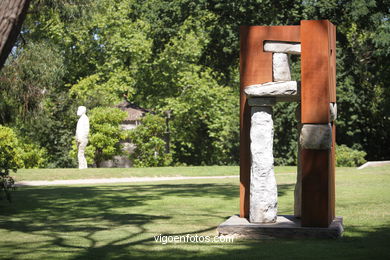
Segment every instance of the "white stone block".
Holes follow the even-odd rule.
[[[337,119],[337,104],[335,103],[330,103],[330,120],[333,121]]]
[[[330,124],[304,124],[300,133],[300,144],[303,149],[308,149],[323,150],[330,149],[332,144],[332,128]]]
[[[301,52],[301,44],[297,43],[277,42],[270,41],[266,41],[264,45],[264,51],[268,52],[281,53],[296,54],[300,54]]]
[[[280,81],[278,82],[269,82],[262,84],[252,85],[245,88],[244,91],[248,96],[255,97],[278,97],[297,96],[298,94],[298,85],[296,81]]]
[[[265,107],[252,107],[251,112],[251,124],[250,135],[251,143],[250,147],[251,153],[251,168],[250,191],[250,200],[249,221],[251,222],[266,223],[272,223],[276,221],[277,215],[277,187],[275,178],[273,165],[274,161],[273,154],[273,132],[274,134],[272,115],[272,107],[269,106]]]
[[[291,77],[289,63],[288,55],[285,53],[274,53],[273,56],[273,81],[291,81]]]

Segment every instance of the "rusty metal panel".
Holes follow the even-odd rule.
[[[246,97],[241,95],[241,109],[242,107],[240,118],[241,122],[240,133],[240,217],[249,217],[250,185],[250,168],[251,164],[250,151],[250,113],[251,111],[249,105],[247,104]]]
[[[301,154],[302,178],[302,197],[301,220],[301,225],[304,227],[328,227],[332,220],[329,213],[331,210],[329,200],[329,189],[330,183],[329,174],[331,166],[331,161],[330,150],[310,150],[302,149]]]
[[[330,65],[329,63],[330,71],[329,75],[330,79],[330,102],[336,102],[336,27],[332,24],[330,22],[329,29],[329,38],[330,44],[329,42],[330,48]]]
[[[308,21],[301,21],[301,89],[302,119],[302,123],[329,123],[330,121],[329,105],[331,92],[330,91],[330,53],[331,49],[329,36],[330,32],[331,23],[325,20],[317,21],[310,20]]]
[[[330,115],[329,106],[330,102],[336,102],[336,56],[335,27],[328,21],[301,21],[301,45],[302,49],[301,58],[301,89],[302,123],[330,123]],[[302,226],[313,227],[326,227],[331,223],[335,216],[335,126],[332,122],[332,146],[330,150],[302,150],[301,154],[302,174]]]
[[[300,41],[300,26],[241,26],[240,29],[240,217],[249,217],[250,160],[250,141],[249,137],[250,123],[250,110],[247,102],[245,93],[243,92],[244,88],[250,85],[263,83],[272,81],[272,53],[263,51],[263,45],[265,40],[296,42]]]

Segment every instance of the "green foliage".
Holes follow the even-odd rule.
[[[19,145],[17,137],[13,130],[10,128],[0,125],[0,153],[0,170],[1,174],[8,174],[10,170],[16,172],[18,168],[22,168],[23,164],[19,154]]]
[[[172,160],[172,156],[170,153],[166,153],[166,144],[165,140],[166,134],[166,126],[165,119],[157,115],[147,114],[142,118],[141,123],[138,127],[128,132],[128,136],[130,140],[135,146],[134,153],[130,155],[130,159],[131,158],[135,167],[150,167],[167,166],[171,164]]]
[[[202,73],[189,73],[183,77],[183,90],[180,96],[173,98],[169,98],[166,108],[171,110],[173,115],[172,124],[172,140],[176,148],[174,155],[175,162],[179,162],[194,165],[207,165],[214,164],[218,165],[229,164],[233,164],[233,148],[237,145],[238,127],[238,107],[237,96],[232,93],[232,91],[225,87],[218,86],[207,71]]]
[[[298,149],[297,144],[298,134],[296,116],[296,110],[297,104],[284,102],[282,103],[277,103],[274,107],[274,117],[273,117],[275,129],[274,132],[274,159],[275,165],[297,165],[297,151]]]
[[[42,168],[46,167],[48,155],[47,154],[47,150],[44,148],[39,147],[37,144],[31,143],[20,142],[20,146],[19,152],[21,159],[23,163],[23,168]]]
[[[124,112],[119,109],[115,108],[102,107],[98,107],[91,110],[88,114],[90,121],[90,131],[89,142],[86,149],[87,149],[86,154],[89,159],[89,161],[93,160],[97,167],[99,167],[101,162],[105,160],[111,159],[114,155],[118,155],[122,153],[122,148],[119,142],[125,138],[124,132],[120,129],[120,124],[126,116],[126,112]],[[93,158],[88,155],[93,154]]]
[[[7,123],[14,122],[18,120],[25,120],[41,109],[41,104],[43,100],[53,89],[53,87],[62,82],[62,76],[64,75],[63,60],[62,56],[58,54],[58,50],[45,43],[31,43],[21,50],[16,51],[8,60],[6,65],[0,73],[0,90],[2,94],[0,97],[0,123]]]
[[[28,43],[24,48],[17,49],[9,59],[6,66],[1,72],[1,76],[0,87],[3,95],[0,98],[0,122],[7,124],[18,130],[18,134],[24,141],[20,143],[37,144],[36,148],[30,147],[26,148],[22,155],[26,157],[25,163],[25,167],[41,167],[45,166],[54,167],[67,167],[72,166],[72,160],[68,157],[69,147],[69,141],[73,135],[74,127],[71,123],[73,111],[71,113],[71,101],[64,92],[66,88],[63,85],[63,77],[66,72],[64,65],[64,59],[59,48],[47,42],[40,41]],[[35,152],[27,150],[33,148]],[[48,150],[46,153],[41,149]]]
[[[281,1],[259,0],[247,1],[183,0],[151,0],[147,1],[127,0],[72,1],[68,0],[43,0],[33,2],[22,32],[23,39],[18,42],[16,50],[1,74],[0,87],[3,94],[0,98],[0,122],[21,130],[18,134],[48,150],[48,167],[71,167],[76,161],[69,156],[70,140],[74,134],[75,109],[80,103],[91,109],[100,106],[110,106],[124,98],[139,105],[160,112],[172,109],[172,126],[173,159],[175,164],[238,164],[238,136],[239,34],[237,28],[241,25],[298,25],[302,19],[328,19],[337,26],[337,92],[338,98],[337,140],[351,148],[365,151],[369,160],[388,159],[390,152],[390,89],[389,62],[390,30],[388,0],[315,1]],[[275,108],[275,163],[281,165],[296,164],[297,133],[294,116],[295,104],[278,104]],[[299,58],[292,57],[294,79],[299,79]],[[89,152],[96,153],[92,145]]]
[[[29,140],[25,138],[18,138],[16,134],[11,128],[0,126],[1,148],[1,172],[4,172],[8,174],[9,170],[15,171],[19,168],[42,168],[46,166],[47,160],[47,152],[45,148],[40,148],[37,144],[29,142]]]
[[[16,134],[11,128],[0,126],[1,148],[1,172],[8,174],[10,170],[16,171],[19,168],[42,168],[46,166],[47,160],[47,152],[45,148],[40,148],[37,144],[29,142],[27,138],[19,138]]]
[[[69,155],[71,148],[71,141],[74,137],[75,133],[77,118],[76,114],[77,108],[76,104],[71,104],[72,100],[68,97],[67,93],[53,92],[47,97],[42,105],[42,111],[33,116],[30,120],[23,122],[19,122],[15,128],[18,128],[19,135],[24,136],[27,140],[27,142],[32,142],[47,150],[47,167],[52,168],[59,168],[74,167],[76,164],[76,160]]]
[[[150,29],[149,24],[141,20],[128,19],[132,12],[128,7],[130,1],[103,1],[97,7],[102,11],[92,16],[91,20],[86,29],[92,32],[94,40],[99,47],[101,54],[100,59],[95,61],[93,73],[79,79],[77,83],[73,85],[70,91],[70,95],[75,97],[83,104],[89,107],[98,105],[103,106],[118,102],[124,98],[132,99],[136,89],[137,79],[142,71],[143,64],[147,62],[151,54],[151,47],[152,41],[147,37],[147,33]]]
[[[176,36],[170,39],[156,60],[150,78],[150,83],[141,89],[141,97],[145,96],[148,104],[158,103],[161,111],[171,110],[173,117],[171,123],[172,131],[172,142],[175,148],[173,155],[175,163],[183,163],[191,165],[224,164],[234,164],[237,158],[238,128],[238,95],[228,87],[220,85],[217,80],[219,75],[207,66],[200,65],[203,51],[210,39],[210,28],[206,26],[215,20],[215,16],[209,12],[203,12],[201,17],[188,17],[178,31]]]
[[[4,191],[6,198],[11,201],[10,189],[14,188],[14,182],[13,178],[8,175],[10,170],[16,172],[18,168],[22,167],[23,163],[19,155],[18,142],[17,136],[11,128],[5,127],[0,125],[0,199],[1,197],[1,193]]]
[[[345,145],[340,145],[336,146],[336,166],[339,167],[356,167],[361,165],[365,163],[367,161],[363,158],[367,155],[366,152],[357,150],[350,148]]]

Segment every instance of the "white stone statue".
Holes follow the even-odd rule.
[[[78,151],[78,157],[79,169],[84,169],[88,168],[86,159],[84,154],[88,141],[88,137],[90,125],[89,124],[89,119],[86,114],[86,107],[84,106],[79,106],[77,111],[77,115],[80,117],[77,124],[76,133],[76,139]]]

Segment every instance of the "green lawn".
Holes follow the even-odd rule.
[[[15,173],[10,173],[17,181],[34,180],[55,180],[78,179],[103,178],[143,177],[179,176],[216,176],[239,175],[239,166],[206,166],[204,167],[170,167],[148,168],[91,168],[82,170],[74,169],[20,169]],[[275,173],[292,173],[296,171],[296,167],[275,167]]]
[[[126,259],[131,258],[154,259],[188,259],[192,258],[211,259],[292,259],[335,259],[390,259],[390,167],[377,167],[360,171],[350,168],[337,168],[337,215],[344,217],[345,231],[343,238],[336,240],[278,240],[244,241],[237,240],[233,243],[201,243],[195,244],[187,243],[163,245],[154,241],[154,235],[204,235],[215,236],[217,225],[233,214],[238,213],[239,192],[238,179],[228,179],[186,180],[165,182],[77,186],[45,187],[20,187],[13,194],[14,201],[11,205],[4,201],[0,201],[0,259]],[[190,168],[176,168],[117,170],[117,174],[124,171],[139,175],[143,171],[154,176],[172,176],[206,172],[210,175],[237,175],[238,167],[192,167]],[[296,174],[282,174],[277,175],[279,198],[279,214],[292,214],[293,192]],[[92,168],[88,173],[92,176],[103,176],[105,170],[115,172],[111,169],[99,169],[95,175]],[[79,173],[75,169],[73,175],[71,170],[44,170],[54,172],[68,171],[68,177]],[[20,171],[22,177],[25,173],[43,170]],[[53,179],[61,179],[57,176]]]

